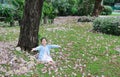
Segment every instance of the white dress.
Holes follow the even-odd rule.
[[[48,56],[48,54],[45,50],[44,53],[42,60],[41,58],[41,61],[46,63],[52,61],[53,63],[53,60],[49,54]]]

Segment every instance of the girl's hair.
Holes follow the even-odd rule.
[[[43,37],[40,39],[41,43],[44,38],[47,42],[47,40],[46,37]]]

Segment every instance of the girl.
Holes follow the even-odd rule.
[[[37,51],[38,49],[39,53],[38,59],[43,62],[45,63],[49,63],[54,62],[50,55],[50,49],[53,48],[60,48],[60,46],[58,45],[47,45],[47,40],[44,36],[41,40],[41,44],[43,44],[37,47],[32,49],[32,51]]]

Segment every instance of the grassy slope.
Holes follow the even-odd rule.
[[[34,73],[33,71],[34,75],[39,75],[39,77],[49,77],[53,75],[56,77],[64,77],[65,75],[68,77],[76,77],[74,76],[80,77],[83,75],[87,76],[91,74],[91,75],[96,76],[100,76],[104,75],[106,77],[119,77],[120,75],[119,70],[120,72],[120,57],[119,53],[115,50],[114,51],[115,47],[120,45],[120,37],[102,34],[98,34],[90,32],[89,31],[91,28],[92,30],[91,24],[78,24],[74,23],[72,24],[54,25],[44,26],[40,26],[40,33],[39,31],[40,36],[44,36],[48,38],[51,42],[51,43],[61,45],[62,47],[63,57],[65,58],[61,59],[58,57],[61,55],[57,54],[60,51],[57,49],[53,52],[52,53],[54,60],[58,62],[59,66],[58,68],[59,68],[58,72],[54,72],[54,71],[49,75],[48,73],[44,74],[41,72],[41,68],[43,68],[43,65],[41,64],[37,65],[35,72]],[[19,29],[18,27],[14,27],[8,28],[9,27],[1,29],[6,31],[4,32],[8,32],[3,38],[3,35],[0,35],[0,41],[13,41],[18,35],[19,34],[15,32],[13,33],[14,30]],[[21,77],[25,77],[27,76],[21,75]],[[32,75],[30,74],[28,74],[28,77]],[[19,76],[14,76],[17,77]],[[66,55],[68,56],[65,56]]]

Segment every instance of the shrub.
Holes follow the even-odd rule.
[[[56,8],[58,11],[58,15],[63,16],[65,16],[69,14],[68,10],[70,6],[69,2],[67,1],[69,0],[52,0],[52,4],[55,10]]]
[[[114,17],[110,17],[108,18],[98,18],[94,20],[93,25],[93,30],[95,30],[95,31],[104,33],[109,34],[116,35],[120,35],[120,21],[119,23],[120,19],[119,17],[116,17],[112,18]]]
[[[3,1],[3,3],[0,3],[0,21],[3,21],[12,23],[15,21],[13,20],[18,20],[18,21],[22,19],[23,13],[24,0],[5,0],[7,1]],[[11,26],[14,24],[10,24]]]
[[[104,5],[110,5],[114,3],[116,1],[114,0],[103,0]]]
[[[11,3],[16,7],[17,7],[15,11],[14,19],[19,21],[20,20],[22,19],[23,15],[24,3],[25,0],[16,0]]]
[[[95,17],[83,16],[81,16],[78,20],[78,22],[93,22],[95,19]]]
[[[70,10],[71,15],[77,15],[78,11],[78,9],[76,7],[72,7]]]
[[[79,3],[78,11],[78,15],[81,16],[87,16],[91,15],[92,12],[94,8],[94,0],[83,0],[83,1],[80,5]]]
[[[14,7],[11,5],[4,4],[0,4],[0,17],[4,17],[4,19],[0,21],[11,22],[13,21],[13,16],[15,12],[14,11]]]
[[[58,14],[57,15],[61,16],[74,15],[84,16],[87,15],[91,15],[92,12],[94,8],[94,4],[95,0],[51,0],[52,2],[52,4],[55,10],[56,8],[58,10]]]
[[[102,12],[100,13],[103,15],[108,15],[112,14],[112,10],[113,11],[111,6],[104,6],[104,8]]]

